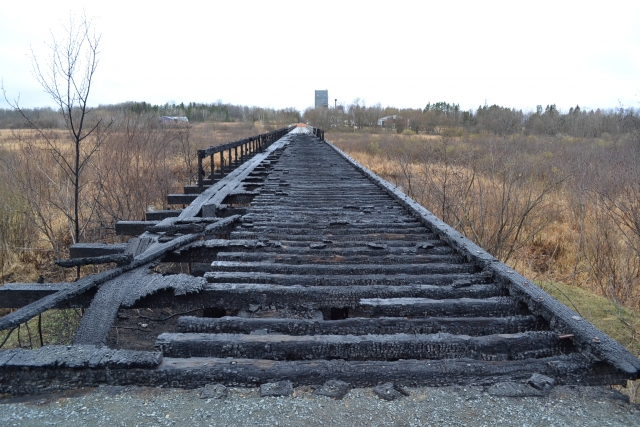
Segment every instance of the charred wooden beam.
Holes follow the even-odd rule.
[[[0,308],[20,308],[33,303],[45,297],[67,289],[71,285],[68,283],[11,283],[0,286]],[[87,291],[75,297],[68,299],[53,307],[58,309],[67,308],[84,308],[88,307],[95,292]]]
[[[388,334],[433,334],[441,332],[474,336],[497,334],[510,334],[543,329],[543,323],[539,317],[530,316],[484,317],[458,318],[453,317],[403,318],[382,317],[376,318],[350,318],[338,320],[295,319],[285,318],[249,318],[233,317],[211,318],[187,316],[179,318],[177,327],[180,332],[189,333],[216,333],[247,334],[259,332],[293,335],[362,335],[373,334],[377,335]]]
[[[380,285],[394,286],[415,284],[434,285],[440,286],[445,285],[451,285],[455,282],[463,282],[473,284],[488,283],[489,278],[481,275],[465,274],[419,274],[415,275],[403,274],[371,274],[353,275],[345,274],[341,275],[335,274],[328,275],[292,274],[277,274],[257,272],[208,272],[203,275],[209,283],[249,283],[278,284],[288,286],[294,285],[309,286],[357,286]]]
[[[415,275],[440,274],[459,274],[475,272],[475,267],[470,264],[442,264],[438,263],[426,264],[381,265],[373,264],[339,264],[335,265],[309,264],[300,265],[260,262],[247,262],[215,261],[210,265],[215,272],[257,272],[271,274],[296,275],[345,275],[358,276],[376,274],[394,275],[399,274]]]
[[[115,254],[120,254],[124,253],[127,247],[127,243],[118,244],[88,243],[77,243],[70,246],[70,258],[75,258],[96,257]]]
[[[114,263],[117,265],[124,265],[132,262],[134,258],[132,254],[113,254],[107,255],[93,257],[75,258],[67,260],[56,260],[55,262],[59,267],[68,268],[87,265],[95,265],[109,263]]]
[[[374,262],[384,265],[395,264],[405,265],[412,264],[446,263],[453,264],[460,264],[465,262],[464,258],[453,255],[428,254],[430,255],[407,254],[401,251],[398,255],[384,254],[378,255],[379,251],[383,251],[387,248],[380,244],[378,250],[368,246],[367,252],[359,255],[347,254],[337,254],[333,251],[322,252],[322,247],[320,251],[311,249],[305,254],[287,253],[272,253],[260,251],[246,252],[220,252],[216,253],[216,259],[220,261],[245,262],[266,262],[296,264],[334,264],[338,263],[347,264],[368,264]]]
[[[146,221],[153,221],[155,220],[160,221],[167,218],[175,217],[179,216],[182,210],[160,210],[156,211],[149,211],[145,213]]]
[[[184,194],[199,194],[204,190],[205,190],[210,187],[210,183],[209,185],[203,185],[202,189],[201,189],[196,185],[192,185],[184,186],[183,188]]]
[[[172,294],[153,294],[137,302],[135,308],[151,308],[172,307],[176,308],[193,307],[218,307],[233,311],[244,310],[251,306],[262,307],[267,310],[273,307],[280,309],[287,308],[306,310],[341,308],[347,307],[357,309],[361,312],[370,312],[369,305],[363,306],[361,300],[371,298],[419,298],[450,299],[469,298],[478,299],[504,296],[505,292],[492,284],[471,285],[460,290],[450,286],[413,285],[405,286],[347,286],[309,287],[260,284],[207,284],[196,294],[190,294],[177,298]],[[205,280],[201,278],[193,278],[194,281]],[[168,281],[173,276],[166,276]]]
[[[34,369],[33,359],[39,357],[38,352],[47,352],[49,347],[34,351],[24,350],[0,351],[0,391],[15,395],[48,393],[82,387],[96,387],[100,385],[119,385],[124,386],[135,384],[140,386],[198,388],[210,383],[221,383],[231,386],[253,387],[277,380],[290,380],[295,386],[319,384],[331,379],[338,379],[349,383],[356,387],[368,387],[391,381],[400,386],[433,386],[472,385],[485,386],[500,382],[523,382],[536,372],[554,378],[562,385],[595,385],[626,384],[626,377],[613,369],[580,355],[574,354],[537,359],[496,362],[466,359],[458,360],[434,360],[426,362],[418,360],[384,361],[311,360],[305,361],[274,361],[255,359],[201,358],[159,358],[158,353],[131,352],[117,357],[103,356],[95,367],[84,367],[84,359],[76,357],[76,346],[71,346],[66,358],[51,358],[56,367],[41,369]],[[132,359],[141,364],[151,364],[161,360],[157,367],[130,367]],[[1,362],[8,359],[14,360],[11,366]],[[122,350],[107,350],[115,353]],[[593,372],[585,377],[584,372]]]
[[[403,334],[357,336],[353,335],[330,335],[296,336],[277,334],[253,334],[247,335],[233,334],[163,333],[156,340],[155,347],[163,352],[164,357],[217,357],[252,358],[278,360],[340,359],[349,361],[358,360],[439,359],[471,359],[491,361],[499,361],[533,359],[556,356],[563,352],[570,352],[570,341],[560,341],[555,333],[542,331],[511,334],[504,334],[475,337],[442,333],[425,335]],[[566,343],[569,347],[563,348]]]
[[[414,244],[426,240],[431,240],[434,236],[427,234],[415,234],[387,233],[378,229],[375,233],[359,234],[350,234],[344,235],[338,231],[334,230],[328,230],[324,233],[308,234],[289,234],[285,232],[270,232],[266,233],[258,232],[248,229],[235,231],[231,235],[231,239],[237,239],[241,240],[246,239],[264,239],[280,241],[289,241],[312,242],[320,242],[327,239],[338,242],[351,241],[363,242],[363,241],[387,243],[387,241],[403,241],[405,245],[413,243]]]
[[[157,221],[118,221],[116,224],[116,235],[124,235],[137,236],[142,234],[146,231],[147,227],[156,226],[159,222]]]
[[[452,260],[461,260],[450,248],[437,241],[426,244],[429,249],[423,249],[417,245],[408,247],[404,246],[396,246],[386,241],[383,245],[373,242],[377,248],[373,248],[368,244],[372,242],[359,242],[338,244],[332,241],[326,243],[320,242],[295,245],[287,244],[285,248],[282,244],[276,245],[256,240],[223,240],[230,243],[218,243],[213,239],[195,243],[178,251],[173,252],[167,256],[166,260],[173,262],[197,262],[203,259],[210,259],[215,258],[220,254],[227,253],[222,257],[232,257],[236,252],[247,253],[249,258],[254,254],[258,257],[277,257],[274,259],[283,259],[289,256],[294,260],[298,259],[325,257],[329,259],[337,257],[351,258],[378,257],[400,257],[400,259],[415,257],[419,260],[422,256],[452,256]],[[387,263],[393,263],[390,259]],[[243,242],[237,244],[233,242]]]
[[[171,205],[178,204],[188,205],[189,204],[193,202],[199,196],[196,194],[168,194],[167,197],[167,203]]]
[[[510,316],[522,314],[528,314],[523,308],[518,306],[512,297],[492,297],[481,299],[474,299],[466,298],[438,300],[422,298],[395,298],[381,299],[377,298],[361,299],[360,304],[362,308],[353,311],[355,316],[369,317],[388,316],[394,317],[441,316],[470,317],[479,317]]]

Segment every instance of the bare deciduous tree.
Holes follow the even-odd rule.
[[[52,41],[47,46],[51,55],[44,61],[40,60],[32,48],[31,55],[34,76],[45,92],[54,103],[58,112],[63,119],[69,135],[69,141],[59,141],[46,131],[29,115],[27,110],[20,106],[19,98],[9,102],[4,86],[2,88],[5,100],[20,114],[30,127],[39,133],[43,140],[46,151],[51,155],[70,184],[73,194],[72,208],[52,200],[52,204],[58,208],[70,223],[72,241],[80,242],[83,229],[91,215],[92,209],[88,209],[86,213],[81,212],[81,194],[85,184],[83,172],[92,156],[100,147],[113,121],[94,116],[88,103],[98,63],[100,36],[95,33],[93,22],[84,15],[78,18],[70,14],[68,26],[64,26],[64,36],[59,40],[52,32]]]

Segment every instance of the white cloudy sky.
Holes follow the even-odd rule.
[[[93,105],[127,101],[168,102],[224,102],[259,106],[305,108],[313,104],[315,89],[329,89],[329,98],[345,104],[361,97],[366,103],[418,108],[429,102],[446,101],[460,104],[465,110],[486,103],[526,109],[553,103],[563,110],[578,104],[584,107],[640,106],[640,0],[510,1],[321,0],[302,0],[118,1],[31,1],[3,1],[0,10],[0,74],[10,99],[20,95],[23,106],[31,107],[51,104],[31,73],[30,46],[43,61],[47,58],[46,42],[51,40],[51,33],[59,35],[71,12],[86,12],[102,35],[100,62],[91,99]]]

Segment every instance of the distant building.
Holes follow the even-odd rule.
[[[377,123],[379,127],[395,129],[397,124],[403,127],[407,126],[408,122],[407,120],[398,115],[394,115],[390,116],[386,116],[379,119]]]
[[[322,107],[328,108],[329,97],[328,96],[328,90],[315,90],[315,108]]]
[[[183,116],[163,116],[158,119],[161,123],[181,122],[188,122],[188,118]]]

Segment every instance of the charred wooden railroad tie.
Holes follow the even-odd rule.
[[[213,381],[234,385],[253,385],[285,379],[298,384],[318,384],[333,378],[364,387],[388,381],[403,385],[492,384],[499,381],[524,380],[537,372],[570,384],[616,384],[637,378],[640,361],[577,315],[463,237],[385,182],[315,135],[291,132],[254,160],[207,188],[186,210],[156,216],[151,224],[126,225],[131,230],[147,230],[135,243],[148,239],[149,249],[127,250],[121,247],[108,253],[131,257],[137,265],[121,267],[123,275],[95,284],[93,293],[71,292],[63,304],[90,306],[75,339],[75,345],[58,351],[57,370],[75,370],[74,384],[111,383],[197,387]],[[203,308],[203,317],[181,316],[173,328],[159,335],[154,344],[159,353],[129,351],[119,369],[83,360],[68,364],[75,347],[88,354],[105,342],[119,308],[168,307],[178,310]],[[0,392],[29,392],[18,384],[25,359],[41,357],[36,351],[14,350],[0,352]],[[50,284],[50,291],[34,290],[34,285],[11,285],[3,291],[23,305],[63,291]],[[162,275],[150,272],[148,264],[162,255],[162,262],[190,263],[192,275]],[[49,374],[31,375],[36,379],[59,377],[48,368],[40,369]],[[142,259],[152,249],[161,255]],[[94,250],[89,256],[98,257],[107,253]]]

